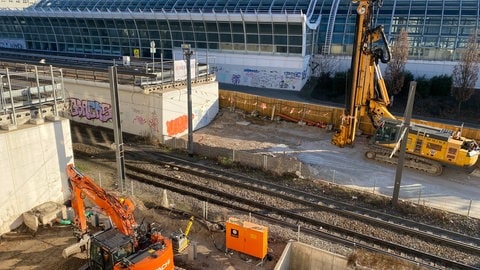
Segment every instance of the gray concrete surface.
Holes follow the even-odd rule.
[[[338,184],[392,197],[396,171],[396,166],[389,166],[366,160],[364,155],[368,142],[366,137],[358,137],[353,149],[349,147],[340,148],[331,144],[332,133],[324,130],[319,130],[318,141],[303,142],[294,148],[284,145],[280,145],[272,150],[280,152],[286,152],[295,156],[305,164],[308,164],[313,171],[312,173],[318,177]],[[420,204],[476,218],[480,218],[480,178],[467,174],[462,168],[446,167],[442,176],[432,176],[408,169],[403,169],[399,199],[408,200]]]
[[[336,254],[299,242],[291,240],[287,245],[284,250],[274,269],[275,270],[288,270],[292,269],[315,270],[342,270],[353,269],[347,265],[347,259],[343,256]]]

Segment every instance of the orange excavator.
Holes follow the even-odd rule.
[[[172,241],[164,237],[152,226],[138,225],[133,215],[134,205],[129,198],[118,198],[108,193],[94,182],[94,181],[77,170],[73,164],[68,164],[66,170],[71,189],[71,199],[72,207],[75,212],[75,217],[74,221],[75,229],[74,233],[79,240],[77,247],[64,250],[63,257],[68,257],[75,248],[85,249],[89,250],[89,263],[83,269],[106,270],[115,270],[128,269],[133,270],[148,269],[169,270],[174,269]],[[113,226],[107,229],[94,234],[90,234],[87,221],[84,198],[89,197],[91,202],[101,209],[104,214],[109,217]]]

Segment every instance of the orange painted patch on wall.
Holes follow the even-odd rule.
[[[177,118],[166,122],[168,136],[173,136],[183,132],[188,129],[188,118],[187,114],[182,116],[178,117]],[[194,119],[194,115],[192,115],[192,119]]]

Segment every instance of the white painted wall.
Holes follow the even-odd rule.
[[[65,169],[67,164],[73,162],[73,155],[69,119],[63,119],[55,122],[46,121],[38,125],[26,124],[19,126],[17,130],[0,131],[0,170],[1,174],[0,183],[0,234],[6,233],[22,224],[22,213],[48,201],[62,203],[69,198],[69,192]]]
[[[152,136],[163,142],[168,138],[182,136],[188,133],[187,117],[188,113],[187,92],[186,86],[179,88],[171,88],[162,92],[153,92],[146,95],[141,87],[119,85],[119,102],[122,131],[127,133],[144,136]],[[74,121],[108,128],[112,128],[112,109],[109,84],[64,79],[67,102],[70,106],[66,110],[66,117]],[[218,95],[218,83],[215,81],[192,85],[192,112],[194,116],[192,122],[194,131],[207,125],[213,120],[219,110]]]
[[[198,62],[203,63],[207,62],[211,72],[215,74],[219,82],[224,83],[254,87],[264,88],[292,90],[300,91],[310,75],[310,69],[308,66],[310,56],[303,57],[299,55],[286,56],[270,54],[255,54],[216,52],[208,52],[208,54],[204,51],[199,50],[194,56],[198,58]],[[175,51],[175,59],[182,59],[182,51]]]
[[[408,60],[406,66],[406,70],[411,72],[415,77],[419,77],[424,76],[428,79],[435,76],[439,76],[444,75],[451,76],[453,69],[457,62],[449,61],[428,61]],[[337,57],[338,63],[336,71],[347,71],[350,67],[351,57]],[[476,89],[480,89],[480,75],[475,85]],[[383,73],[385,74],[386,64],[380,64]]]

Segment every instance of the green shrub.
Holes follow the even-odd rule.
[[[450,96],[451,89],[452,83],[452,77],[447,75],[442,75],[438,76],[435,76],[430,79],[430,92],[432,96]]]
[[[398,96],[403,97],[408,97],[408,94],[411,80],[412,81],[414,81],[414,74],[409,71],[405,71],[404,74],[404,83],[401,91],[398,95]]]
[[[223,166],[229,167],[233,166],[233,162],[230,158],[226,157],[219,156],[218,159],[217,158],[219,164]]]
[[[422,98],[424,98],[430,96],[431,82],[425,76],[421,76],[416,78],[417,85],[416,88],[416,95]]]

